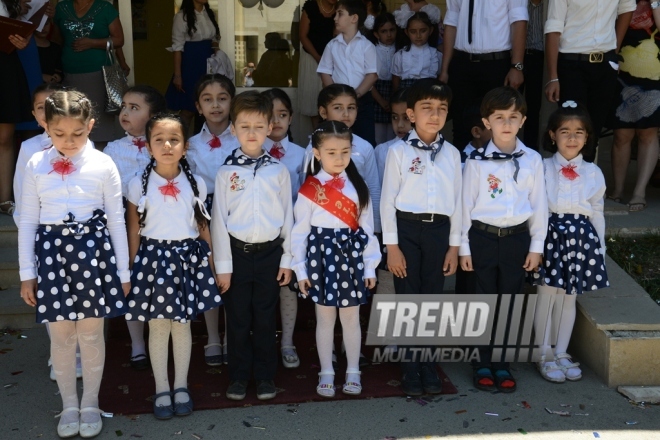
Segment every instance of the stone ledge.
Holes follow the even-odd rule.
[[[21,298],[19,288],[11,288],[0,291],[0,328],[10,327],[11,328],[31,328],[36,326],[35,317],[35,309],[27,305]]]

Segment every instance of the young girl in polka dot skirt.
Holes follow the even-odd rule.
[[[56,91],[45,100],[45,115],[47,130],[54,147],[34,154],[26,166],[23,186],[19,232],[19,255],[22,298],[31,306],[36,306],[37,323],[49,323],[53,366],[63,406],[57,431],[61,439],[79,435],[85,439],[98,435],[102,428],[98,399],[105,358],[103,319],[123,315],[126,310],[125,296],[130,288],[128,249],[122,202],[120,176],[110,157],[94,149],[88,137],[94,124],[91,101],[78,91]],[[76,381],[76,345],[80,347],[83,372],[83,399],[78,401]]]
[[[347,360],[346,381],[342,389],[345,394],[359,395],[362,389],[359,366],[361,335],[359,319],[359,306],[366,303],[369,290],[375,286],[376,278],[375,271],[381,258],[378,242],[374,236],[373,212],[368,188],[351,159],[352,137],[350,130],[344,123],[337,121],[325,121],[312,134],[313,156],[305,183],[301,187],[294,209],[295,223],[292,233],[293,265],[303,297],[310,296],[315,303],[317,323],[316,339],[321,369],[317,393],[324,397],[334,397],[334,369],[332,363],[332,349],[334,345],[334,330],[337,312],[341,321]]]
[[[539,286],[535,320],[536,333],[539,337],[543,358],[538,364],[540,373],[544,379],[557,383],[580,380],[582,375],[579,365],[566,353],[576,316],[576,296],[586,291],[591,291],[609,286],[604,260],[605,250],[604,238],[605,226],[603,210],[604,206],[605,182],[602,172],[595,164],[584,161],[581,152],[596,141],[587,110],[573,101],[566,101],[550,118],[544,138],[544,148],[556,154],[544,160],[545,179],[550,213],[542,269],[536,276],[544,284]],[[557,335],[555,350],[551,350],[550,335]]]
[[[128,237],[132,268],[132,289],[127,299],[129,308],[125,319],[149,322],[149,350],[156,387],[153,406],[154,415],[159,419],[171,419],[174,415],[183,416],[192,414],[193,404],[187,385],[187,378],[192,346],[190,322],[197,315],[219,306],[222,302],[214,277],[208,222],[209,216],[204,206],[207,190],[203,179],[192,174],[185,156],[188,145],[182,120],[176,115],[161,114],[150,119],[146,127],[147,148],[152,157],[142,176],[131,179],[128,190]],[[170,333],[172,337],[173,355],[175,369],[174,390],[170,391],[167,369]]]

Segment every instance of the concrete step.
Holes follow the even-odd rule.
[[[0,289],[6,289],[10,287],[18,287],[20,284],[18,256],[17,248],[0,248]]]
[[[0,328],[7,328],[18,329],[31,328],[37,326],[35,319],[35,309],[27,305],[20,296],[20,288],[11,288],[9,289],[0,291]]]
[[[5,248],[17,248],[17,239],[18,233],[17,228],[11,216],[0,214],[0,249]]]

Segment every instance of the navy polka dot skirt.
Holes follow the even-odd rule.
[[[604,257],[601,253],[601,242],[592,224],[586,216],[577,214],[562,214],[552,213],[549,220],[544,253],[544,262],[540,272],[533,274],[537,280],[543,280],[543,284],[553,287],[564,289],[569,294],[580,294],[584,292],[609,287],[609,283],[605,266]]]
[[[68,320],[74,321],[89,318],[110,318],[122,315],[126,312],[127,307],[117,269],[115,256],[107,227],[107,218],[102,210],[96,210],[86,223],[76,222],[70,212],[62,225],[39,225],[35,240],[35,252],[37,259],[37,303],[36,320],[40,323]]]
[[[131,292],[127,298],[129,309],[125,316],[127,320],[147,321],[151,319],[170,319],[184,323],[193,319],[199,314],[219,306],[222,302],[216,282],[209,263],[210,247],[205,241],[196,239],[178,240],[159,240],[142,237],[140,247],[134,261],[131,276]]]
[[[310,283],[309,295],[313,301],[319,305],[337,307],[351,307],[366,303],[369,292],[364,283],[364,270],[363,253],[369,239],[361,227],[355,232],[347,228],[332,229],[328,228],[312,227],[312,232],[308,235],[307,258],[307,269]]]

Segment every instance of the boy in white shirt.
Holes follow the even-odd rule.
[[[377,54],[375,46],[357,30],[364,24],[367,14],[365,4],[360,0],[340,0],[337,4],[337,11],[334,19],[338,35],[326,47],[317,69],[324,87],[336,83],[349,85],[355,89],[358,99],[358,113],[356,121],[352,127],[352,132],[368,141],[371,145],[375,145],[375,121],[373,104],[374,100],[370,92],[377,79]]]
[[[487,145],[472,152],[466,163],[463,177],[462,218],[461,243],[459,253],[462,270],[475,273],[476,294],[513,295],[507,319],[507,326],[511,321],[511,312],[516,301],[523,300],[522,293],[527,271],[538,270],[547,230],[548,214],[542,159],[537,152],[525,146],[516,136],[525,121],[526,104],[521,94],[511,87],[499,87],[487,93],[481,105],[481,113],[484,126],[492,131],[492,139]],[[479,347],[480,359],[474,366],[473,383],[476,388],[486,391],[498,390],[509,393],[516,390],[516,382],[509,370],[508,362],[503,361],[506,346],[493,348],[493,336],[488,347]],[[500,324],[493,322],[493,331]]]
[[[233,151],[217,174],[214,193],[219,196],[214,200],[211,227],[217,281],[222,291],[226,310],[228,333],[228,359],[230,382],[226,395],[228,399],[239,400],[245,398],[248,382],[253,375],[256,381],[257,398],[261,400],[273,399],[276,394],[274,381],[278,360],[276,344],[276,308],[281,286],[287,285],[291,279],[291,249],[290,236],[293,225],[293,215],[290,176],[286,167],[271,157],[263,148],[264,141],[272,129],[273,104],[270,98],[255,91],[240,93],[231,103],[232,133],[237,137],[241,147]]]
[[[474,105],[468,107],[465,112],[464,117],[465,124],[471,128],[470,131],[472,138],[470,142],[465,146],[461,152],[461,166],[464,170],[466,160],[472,152],[487,145],[492,137],[492,133],[490,129],[486,128],[482,120],[479,106]]]
[[[458,263],[458,248],[460,244],[461,218],[461,185],[460,154],[454,146],[445,141],[440,132],[445,123],[451,98],[451,89],[434,78],[419,79],[408,91],[407,104],[407,115],[414,127],[404,138],[391,147],[387,155],[381,198],[381,218],[383,233],[383,242],[387,247],[387,266],[394,276],[395,294],[443,294],[444,277],[455,273]],[[402,389],[408,395],[437,394],[441,392],[441,385],[434,362],[420,362],[415,353],[412,358],[402,362]]]

